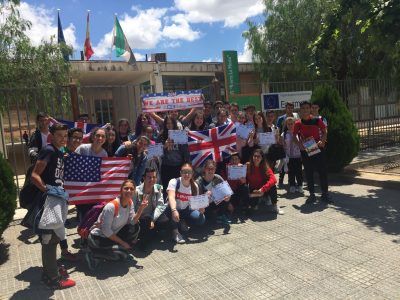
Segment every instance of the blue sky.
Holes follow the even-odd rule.
[[[240,61],[251,61],[251,54],[246,47],[242,32],[247,29],[246,20],[250,19],[259,23],[262,19],[263,4],[261,0],[166,0],[130,1],[116,0],[112,1],[78,0],[43,0],[37,1],[26,0],[21,2],[21,15],[33,23],[31,30],[28,34],[34,44],[38,44],[43,39],[49,40],[50,36],[56,34],[57,24],[57,9],[59,8],[64,34],[68,44],[72,45],[76,51],[73,59],[80,59],[79,51],[83,49],[86,30],[86,13],[90,9],[90,32],[91,44],[96,54],[91,59],[110,59],[111,35],[114,20],[114,14],[116,13],[130,45],[138,60],[144,60],[144,55],[159,52],[166,52],[169,61],[221,61],[221,54],[223,50],[238,50]]]

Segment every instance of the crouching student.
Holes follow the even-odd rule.
[[[264,158],[263,153],[261,149],[256,149],[253,153],[250,160],[247,164],[247,179],[249,186],[250,195],[249,200],[247,207],[251,211],[258,204],[261,199],[269,197],[271,201],[271,206],[268,207],[270,211],[278,214],[282,214],[284,213],[277,204],[278,199],[277,198],[276,179],[274,174],[272,170],[268,165]]]
[[[146,199],[142,201],[138,209],[137,213],[135,213],[134,204],[132,199],[136,193],[136,188],[134,182],[128,179],[121,184],[120,196],[106,204],[101,212],[97,221],[92,228],[88,238],[88,246],[89,250],[85,256],[87,262],[90,269],[94,269],[101,259],[114,261],[126,259],[129,255],[128,252],[132,247],[138,236],[139,230],[139,226],[138,221],[144,209],[147,207],[148,203]]]
[[[190,163],[184,163],[181,168],[180,172],[181,176],[170,180],[167,190],[169,207],[167,209],[167,215],[171,216],[172,236],[174,241],[179,244],[185,243],[185,240],[179,231],[187,231],[188,229],[185,223],[182,223],[181,220],[187,220],[192,225],[201,225],[205,223],[204,209],[195,210],[191,210],[189,206],[189,197],[193,195],[198,195],[199,188],[193,179],[193,168]]]
[[[145,252],[149,243],[158,229],[166,229],[168,224],[168,219],[164,213],[166,208],[167,204],[164,204],[163,192],[162,185],[156,184],[157,178],[157,173],[155,168],[146,168],[144,174],[144,182],[136,188],[137,196],[135,203],[135,209],[139,209],[142,202],[146,200],[148,204],[143,210],[139,220],[140,228],[138,248]]]
[[[217,166],[216,162],[210,159],[204,163],[203,171],[202,174],[196,181],[199,187],[199,194],[204,194],[209,192],[211,197],[212,196],[211,192],[212,188],[219,184],[225,180],[219,175],[215,174]],[[217,205],[212,201],[206,209],[207,217],[210,215],[216,215],[216,219],[217,223],[226,225],[233,223],[229,216],[228,211],[230,196],[226,196],[224,200]]]
[[[224,179],[228,182],[233,192],[234,192],[230,199],[230,206],[228,206],[229,211],[231,206],[233,211],[238,212],[247,208],[246,205],[248,204],[249,190],[245,176],[241,178],[237,179],[229,179],[228,174],[229,176],[229,166],[244,166],[240,162],[240,158],[239,153],[235,152],[236,153],[232,153],[229,162],[226,166],[225,170],[223,170],[221,174]]]

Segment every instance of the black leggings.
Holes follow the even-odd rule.
[[[254,208],[259,202],[259,201],[261,198],[265,198],[269,196],[271,200],[272,205],[276,204],[278,200],[277,195],[277,190],[275,184],[269,191],[265,192],[262,196],[258,197],[249,197],[247,203],[244,203],[245,207],[250,207]]]
[[[96,235],[90,234],[88,238],[88,244],[89,248],[95,257],[111,260],[118,260],[126,258],[128,254],[126,250],[121,246],[115,242],[108,238]],[[139,234],[140,228],[139,224],[132,225],[127,223],[117,234],[117,236],[126,242],[130,244],[137,239]]]

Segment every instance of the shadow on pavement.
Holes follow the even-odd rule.
[[[39,243],[39,240],[37,234],[36,234],[30,229],[26,228],[21,231],[19,236],[16,238],[26,244],[32,244]]]
[[[309,214],[317,212],[321,212],[329,207],[326,203],[318,201],[315,203],[304,203],[301,205],[292,205],[293,207],[294,208],[304,214]]]
[[[9,258],[9,250],[10,244],[6,243],[5,243],[4,239],[1,238],[0,241],[0,265],[1,265],[6,262]]]
[[[379,229],[388,234],[395,235],[400,235],[400,208],[399,191],[380,188],[372,188],[368,190],[368,195],[364,197],[356,197],[352,195],[336,192],[332,192],[332,197],[335,201],[335,209],[351,216],[372,229]],[[393,242],[400,243],[400,241],[395,239]]]
[[[40,275],[42,271],[42,267],[31,267],[25,270],[14,278],[20,281],[30,282],[30,286],[23,290],[18,291],[9,298],[12,299],[48,299],[54,294],[54,290],[49,290],[45,285],[40,282]]]

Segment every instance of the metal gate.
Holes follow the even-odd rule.
[[[366,79],[364,80],[326,81],[275,82],[269,84],[269,92],[284,92],[313,90],[316,86],[324,84],[330,84],[336,88],[352,114],[355,123],[360,135],[360,150],[385,147],[400,143],[400,92],[398,86],[389,80],[373,79]]]
[[[14,171],[16,184],[19,189],[23,184],[25,173],[30,163],[27,153],[27,146],[26,137],[30,138],[36,127],[36,113],[42,111],[47,112],[52,118],[68,119],[72,118],[71,104],[69,90],[66,86],[55,89],[26,88],[14,89],[0,89],[0,101],[3,105],[3,110],[0,116],[0,151],[3,155],[10,163]]]

